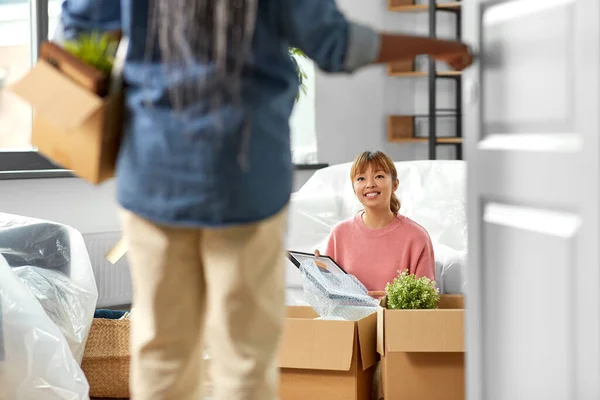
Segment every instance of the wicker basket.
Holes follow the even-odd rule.
[[[81,367],[90,385],[90,397],[129,399],[130,337],[130,320],[126,319],[115,320],[105,319],[94,319],[88,338]]]

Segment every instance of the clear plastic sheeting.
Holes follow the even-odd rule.
[[[85,348],[85,343],[89,330],[87,309],[90,304],[95,304],[98,295],[93,292],[88,292],[76,285],[62,273],[54,270],[28,266],[14,268],[13,270],[26,286],[35,296],[51,319],[61,330],[78,362],[82,359]]]
[[[438,280],[438,286],[440,293],[451,294],[465,293],[466,289],[466,268],[467,250],[459,251],[442,244],[434,245],[434,250],[436,261],[436,276],[442,278]]]
[[[412,219],[424,227],[431,237],[435,252],[437,283],[442,293],[462,293],[466,284],[465,266],[467,253],[466,188],[466,163],[462,161],[434,160],[436,161],[412,161],[395,163],[398,173],[399,187],[396,193],[401,201],[400,213]],[[351,163],[346,163],[318,170],[299,191],[293,194],[290,205],[289,230],[287,242],[288,249],[312,253],[316,249],[324,250],[331,229],[338,223],[353,216],[363,208],[354,194],[349,174]]]
[[[309,305],[324,319],[358,320],[376,312],[378,301],[368,295],[368,291],[362,283],[353,275],[333,272],[318,266],[311,260],[303,260],[300,265],[305,298]]]
[[[87,400],[89,391],[88,383],[78,363],[75,359],[61,331],[45,312],[40,303],[33,294],[11,270],[4,258],[0,257],[0,399],[21,400]]]
[[[93,319],[98,293],[90,260],[82,235],[74,229],[60,224],[19,216],[0,213],[0,253],[37,299],[51,319],[58,327],[66,338],[76,360],[81,363],[86,342]]]

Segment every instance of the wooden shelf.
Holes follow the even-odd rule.
[[[388,70],[388,76],[399,77],[428,77],[428,72],[424,71],[416,71],[398,72],[394,72],[392,64]],[[444,77],[445,76],[459,76],[463,73],[460,71],[438,71],[436,75]]]
[[[462,147],[463,139],[461,134],[462,128],[460,121],[463,112],[460,94],[462,79],[462,72],[450,70],[443,71],[437,70],[436,65],[431,58],[427,59],[430,69],[421,67],[421,56],[405,61],[392,63],[388,65],[387,75],[391,77],[418,78],[429,78],[431,84],[427,85],[430,100],[429,113],[435,113],[435,120],[433,115],[426,114],[400,115],[389,115],[387,121],[387,141],[391,143],[416,143],[429,144],[429,159],[436,159],[436,145],[449,145],[456,148],[456,159],[462,159]],[[461,40],[460,19],[462,8],[462,1],[454,0],[387,0],[388,12],[421,13],[428,15],[430,20],[429,35],[435,37],[436,16],[438,12],[454,14],[457,23],[455,33],[457,39]],[[438,79],[450,80],[456,83],[455,99],[456,109],[449,110],[436,107],[436,92],[434,82]],[[454,136],[440,136],[435,122],[439,119],[445,119],[455,123]],[[421,122],[427,122],[429,126],[427,130],[422,129]],[[443,133],[447,135],[452,133],[447,130]],[[433,136],[420,136],[427,133]]]
[[[388,117],[388,129],[387,134],[389,143],[425,143],[430,140],[426,137],[415,137],[414,124],[415,116],[401,115],[393,115]],[[462,143],[462,138],[458,137],[438,137],[436,140],[438,144],[458,144]]]
[[[430,140],[428,138],[424,138],[418,137],[420,138],[397,138],[388,141],[394,143],[426,143]],[[438,137],[436,141],[441,144],[458,144],[462,143],[462,138],[458,137]]]
[[[388,11],[399,12],[426,12],[429,8],[428,4],[415,4],[407,5],[399,4],[401,5],[396,5],[397,2],[393,0],[389,0],[388,7]],[[456,10],[461,8],[461,2],[448,2],[446,3],[441,3],[437,5],[437,9],[450,10]]]
[[[445,112],[439,111],[435,113],[437,119],[438,118],[456,118],[459,116],[454,112]],[[421,118],[421,119],[430,117],[429,114],[413,114],[415,115],[411,115],[415,118]]]

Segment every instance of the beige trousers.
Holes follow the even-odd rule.
[[[159,226],[124,210],[122,217],[134,287],[132,323],[131,393],[133,400],[197,400],[202,398],[204,368],[202,355],[205,341],[210,353],[214,400],[273,400],[277,398],[279,380],[276,356],[285,313],[284,238],[286,223],[286,211],[259,223],[219,229],[191,229]]]

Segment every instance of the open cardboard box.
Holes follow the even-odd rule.
[[[75,59],[57,46],[54,46],[53,54],[57,58],[46,60],[41,58],[32,69],[19,81],[10,87],[11,91],[25,100],[34,108],[34,118],[32,132],[32,145],[42,154],[65,169],[71,170],[78,176],[91,183],[96,184],[113,177],[121,137],[123,118],[123,94],[120,88],[120,76],[117,72],[112,78],[117,89],[103,97],[81,83],[87,79],[94,82],[82,72],[86,68],[81,61]],[[114,71],[120,71],[120,66],[115,63]]]
[[[290,306],[287,310],[287,314],[280,352],[281,383],[280,396],[282,400],[370,400],[375,366],[378,360],[376,345],[377,314],[374,313],[357,321],[325,320],[317,319],[319,316],[311,307]]]
[[[428,310],[390,310],[386,309],[387,299],[383,298],[378,309],[377,349],[382,358],[383,387],[385,399],[444,400],[465,400],[464,363],[464,299],[462,295],[442,295],[438,309]]]

